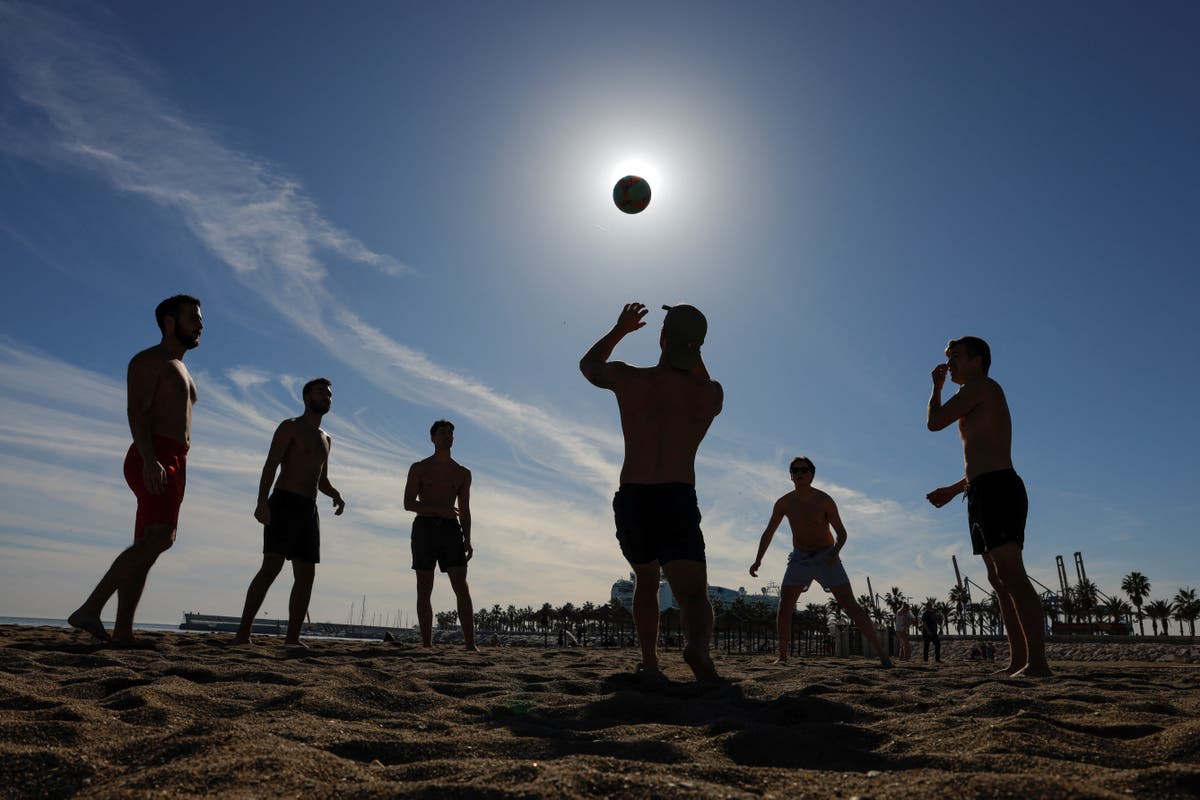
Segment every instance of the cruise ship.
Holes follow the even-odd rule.
[[[747,603],[758,603],[766,606],[773,610],[777,609],[780,601],[779,586],[773,581],[756,593],[750,593],[742,586],[736,590],[725,587],[708,585],[708,594],[710,601],[720,603],[727,608],[740,598]],[[611,598],[618,600],[627,611],[632,612],[634,581],[634,574],[630,573],[629,579],[619,579],[613,583],[611,590]],[[659,591],[659,609],[675,608],[679,607],[669,585],[664,579],[660,578]]]

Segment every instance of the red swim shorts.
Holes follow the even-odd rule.
[[[155,495],[147,488],[142,474],[143,460],[135,445],[131,445],[124,462],[124,475],[129,486],[138,499],[135,526],[135,541],[143,537],[148,525],[165,525],[176,526],[185,490],[187,445],[165,436],[155,434],[152,439],[156,457],[166,471],[166,478],[162,493]]]

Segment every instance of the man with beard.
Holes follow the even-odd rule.
[[[158,344],[133,356],[127,370],[128,418],[133,440],[124,462],[124,477],[138,500],[133,545],[120,553],[86,601],[68,617],[69,624],[105,641],[111,640],[100,619],[101,611],[115,592],[119,601],[111,641],[126,645],[133,644],[133,619],[148,573],[160,554],[171,547],[175,539],[180,507],[184,496],[192,408],[197,398],[196,387],[182,360],[187,351],[198,346],[203,325],[199,299],[182,293],[160,302],[154,313],[163,338]]]
[[[282,569],[285,560],[292,560],[294,581],[289,604],[289,619],[285,644],[303,648],[299,636],[307,611],[319,556],[320,536],[316,498],[318,491],[332,498],[336,516],[344,513],[345,501],[328,480],[327,470],[331,439],[320,427],[321,418],[331,409],[332,397],[331,381],[317,377],[306,384],[301,391],[306,410],[302,416],[282,421],[274,435],[261,477],[255,518],[264,525],[263,563],[248,589],[240,627],[234,643],[249,643],[254,620],[269,588]],[[275,474],[282,465],[277,482]]]

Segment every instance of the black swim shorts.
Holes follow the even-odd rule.
[[[270,524],[264,527],[264,539],[263,552],[282,555],[287,559],[316,564],[320,561],[320,542],[319,519],[315,499],[277,488],[269,498]]]
[[[665,483],[661,484],[622,484],[615,495],[613,502],[617,538],[623,555],[633,565],[647,564],[656,560],[662,565],[679,559],[705,562],[705,547],[700,525],[701,518],[694,486],[686,483]]]
[[[1005,469],[979,475],[969,481],[967,492],[968,514],[973,551],[977,555],[982,555],[1002,545],[1014,542],[1023,549],[1026,520],[1028,511],[1028,499],[1023,481],[1013,469]]]
[[[413,522],[411,543],[412,555],[412,569],[417,570],[433,570],[436,564],[442,572],[447,572],[449,568],[466,566],[467,562],[463,532],[458,521],[446,518],[424,515],[418,515]]]

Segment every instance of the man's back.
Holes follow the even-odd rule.
[[[614,390],[620,411],[625,447],[625,457],[620,479],[621,484],[695,483],[695,455],[714,418],[721,410],[723,394],[720,384],[704,376],[663,365],[647,368],[637,368],[617,362],[613,364]]]

